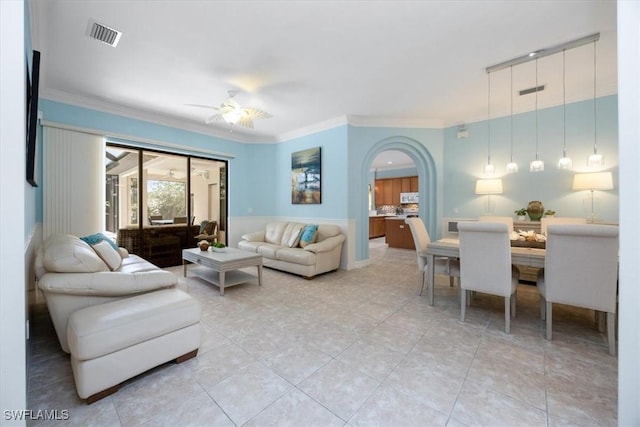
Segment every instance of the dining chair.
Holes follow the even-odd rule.
[[[587,224],[587,218],[571,217],[542,217],[540,221],[541,233],[546,235],[547,231],[548,224]]]
[[[465,321],[468,292],[472,291],[496,295],[504,297],[505,325],[505,333],[510,333],[510,317],[516,315],[516,293],[519,277],[519,271],[511,263],[511,250],[509,237],[510,231],[507,224],[500,222],[459,222],[458,227],[460,246],[460,254],[461,322]]]
[[[163,219],[162,215],[150,215],[148,218],[150,225],[154,225],[154,221],[161,220]]]
[[[186,224],[187,222],[187,217],[185,216],[181,216],[183,217],[174,217],[173,219],[173,223],[176,224]]]
[[[546,339],[552,340],[552,311],[553,303],[557,303],[591,309],[597,312],[606,312],[607,334],[609,353],[615,356],[615,321],[617,293],[618,241],[619,231],[617,226],[586,224],[549,224],[547,228],[547,237],[545,263],[545,268],[539,272],[537,284],[541,297],[541,318],[546,321]]]
[[[479,222],[481,222],[504,223],[508,225],[509,229],[510,232],[514,230],[514,222],[512,217],[504,216],[480,216],[478,219]]]
[[[427,257],[426,253],[427,247],[431,240],[424,223],[420,218],[417,217],[405,218],[405,223],[409,225],[410,230],[412,234],[416,249],[418,267],[420,272],[419,289],[419,295],[423,295],[422,294],[426,280],[427,266]],[[459,262],[455,260],[444,257],[436,257],[434,264],[434,273],[446,275],[450,276],[450,286],[454,286],[454,277],[460,277]],[[428,292],[430,299],[430,304],[433,304],[433,290],[428,288]]]

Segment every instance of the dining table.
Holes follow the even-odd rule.
[[[427,287],[428,291],[429,305],[433,305],[434,301],[434,292],[435,276],[434,265],[436,257],[444,257],[458,259],[460,255],[460,245],[458,239],[449,238],[446,238],[431,242],[427,246],[426,254],[427,258]],[[546,250],[541,248],[526,247],[518,246],[511,246],[511,256],[512,264],[517,265],[521,265],[538,268],[544,268]]]

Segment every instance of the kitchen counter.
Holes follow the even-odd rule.
[[[415,249],[415,244],[408,224],[405,224],[405,217],[396,216],[385,218],[386,242],[389,247],[409,249]]]

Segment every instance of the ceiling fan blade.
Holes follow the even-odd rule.
[[[248,116],[252,118],[269,118],[273,117],[272,115],[264,111],[258,109],[252,108],[244,108],[243,111],[245,111]]]
[[[219,107],[207,105],[195,104],[184,104],[187,106],[191,106],[201,108],[205,108],[210,109],[219,110]]]
[[[249,116],[242,116],[235,124],[237,125],[252,129],[254,128],[252,118]]]
[[[221,113],[217,113],[209,117],[205,120],[205,124],[210,124],[216,122],[224,121],[222,116]]]

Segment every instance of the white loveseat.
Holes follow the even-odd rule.
[[[178,278],[172,273],[161,269],[136,255],[130,254],[123,248],[113,249],[112,253],[117,254],[115,258],[101,258],[92,247],[76,236],[60,234],[54,234],[45,240],[39,248],[36,257],[35,268],[38,287],[42,291],[62,349],[68,353],[67,327],[70,316],[79,309],[132,296],[175,286]]]
[[[262,254],[264,266],[300,275],[309,280],[318,274],[337,270],[340,265],[342,248],[345,237],[338,226],[334,225],[318,224],[317,231],[314,241],[300,248],[300,237],[306,224],[291,222],[273,222],[266,225],[264,230],[249,233],[242,236],[237,246],[241,249]]]

